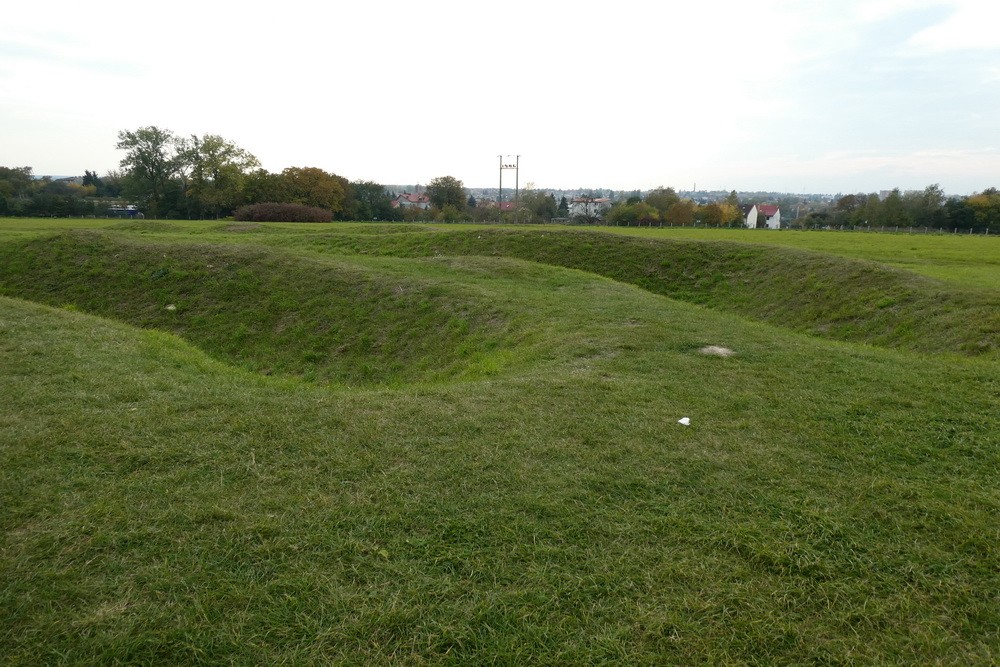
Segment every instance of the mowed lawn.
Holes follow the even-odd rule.
[[[636,239],[577,230],[400,225],[236,225],[229,223],[99,223],[0,220],[0,635],[0,655],[7,664],[994,664],[1000,655],[1000,385],[993,239],[971,238],[944,251],[899,236],[894,266],[925,262],[944,280],[885,268],[868,235],[800,235],[844,248],[746,250],[747,239],[795,239],[795,233],[669,236],[655,229]],[[732,356],[704,354],[706,346],[726,347]]]

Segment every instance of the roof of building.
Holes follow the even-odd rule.
[[[430,201],[428,196],[423,194],[409,193],[403,192],[396,197],[396,201],[405,201],[416,204],[419,203],[427,203]]]

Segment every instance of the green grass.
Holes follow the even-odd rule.
[[[832,231],[756,230],[733,229],[631,228],[610,227],[602,229],[610,232],[649,238],[676,238],[681,239],[730,241],[814,250],[839,256],[878,262],[963,286],[993,289],[1000,289],[1000,235],[925,234],[901,232],[894,234]]]
[[[6,663],[503,664],[993,664],[1000,653],[1000,409],[1000,364],[989,350],[961,350],[962,335],[940,336],[932,353],[887,332],[884,344],[841,342],[765,322],[709,277],[778,260],[718,243],[652,246],[687,269],[646,273],[646,245],[618,245],[617,237],[507,233],[340,225],[227,229],[223,225],[167,224],[171,227],[78,232],[50,228],[0,236],[0,385],[6,390],[0,413],[0,654]],[[807,262],[814,276],[873,275],[920,301],[925,279],[796,251],[779,259]],[[394,326],[426,346],[333,352],[341,345]],[[342,334],[284,333],[283,317],[340,323]],[[932,282],[946,310],[968,306],[969,293]],[[238,325],[252,327],[257,341],[227,349]],[[706,357],[697,351],[706,344],[730,346],[733,358]],[[320,358],[305,359],[303,349],[320,339]],[[866,307],[885,311],[873,290]]]

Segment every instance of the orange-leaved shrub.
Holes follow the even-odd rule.
[[[266,202],[239,207],[234,213],[234,219],[238,221],[269,222],[332,222],[332,210],[293,203],[282,203]]]

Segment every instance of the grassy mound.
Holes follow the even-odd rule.
[[[504,315],[480,301],[474,293],[446,282],[384,274],[353,265],[300,258],[262,249],[201,245],[169,245],[114,239],[99,232],[68,232],[56,236],[0,247],[0,293],[51,305],[68,307],[179,335],[213,355],[265,374],[289,374],[325,382],[390,384],[398,382],[476,376],[508,333]]]
[[[524,307],[560,342],[552,360],[479,381],[350,390],[264,378],[218,362],[176,337],[78,313],[0,297],[0,532],[0,655],[9,664],[852,664],[993,664],[1000,648],[1000,553],[997,546],[1000,365],[991,360],[948,358],[829,343],[671,300],[582,272],[502,259],[378,260],[478,288],[486,283]],[[737,351],[729,358],[702,356],[697,348],[713,342]],[[126,251],[99,238],[108,253]]]
[[[949,352],[994,356],[1000,353],[1000,295],[988,291],[964,290],[938,281],[876,263],[787,248],[724,242],[643,239],[588,231],[561,231],[481,229],[374,237],[340,233],[282,238],[282,242],[319,252],[408,256],[469,255],[505,256],[587,271],[642,287],[654,293],[745,316],[825,338],[928,352]]]

